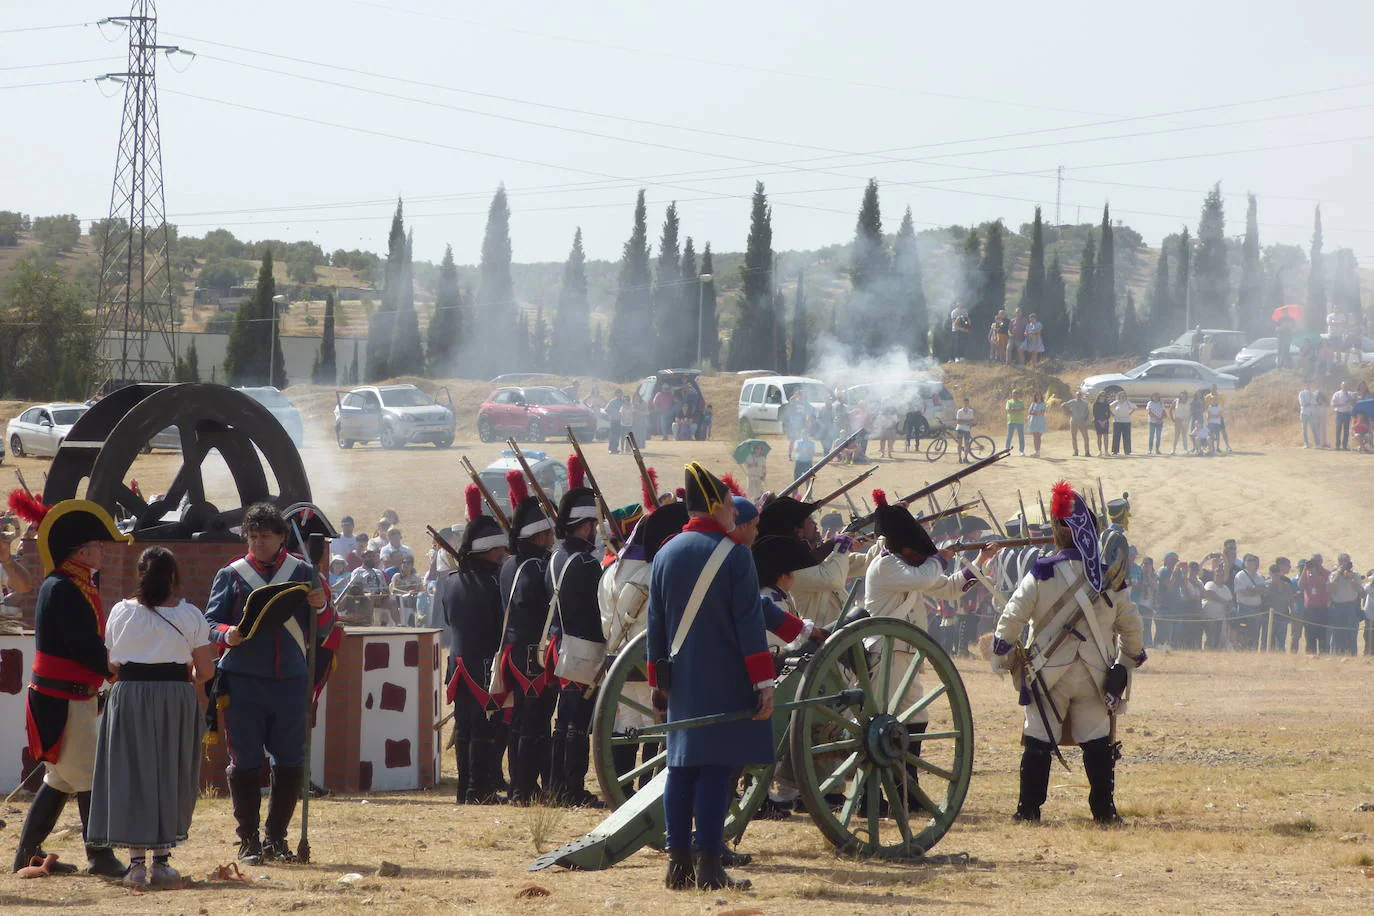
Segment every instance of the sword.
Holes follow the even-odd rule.
[[[793,481],[784,489],[777,494],[778,498],[790,495],[799,489],[809,479],[813,477],[862,434],[862,430],[858,430],[832,448],[830,451]]]
[[[1037,672],[1029,678],[1027,685],[1055,757],[1068,772],[1072,772],[1058,745],[1058,729],[1051,726],[1049,715],[1045,708],[1045,702],[1048,698],[1053,708],[1053,702],[1044,686],[1043,677]],[[1022,656],[1023,668],[1023,678],[1025,678],[1029,669],[1029,664],[1025,657],[1023,648],[1018,647],[1017,652]],[[1062,721],[1055,709],[1055,718],[1062,726]]]

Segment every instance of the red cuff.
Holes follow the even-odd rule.
[[[752,684],[774,681],[776,673],[770,652],[763,651],[746,656],[744,660],[749,681]]]
[[[804,623],[802,619],[789,613],[785,613],[784,619],[772,632],[785,642],[791,643],[804,631]]]
[[[647,662],[647,677],[650,688],[658,688],[655,662]]]

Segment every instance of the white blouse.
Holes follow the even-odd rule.
[[[200,610],[183,600],[175,606],[150,609],[134,599],[126,599],[116,603],[107,617],[105,640],[110,653],[110,662],[119,665],[130,662],[151,664],[168,663],[191,663],[193,649],[210,644],[210,625]]]

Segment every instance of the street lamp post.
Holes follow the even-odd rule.
[[[699,285],[698,320],[698,335],[696,365],[700,365],[703,357],[704,291],[704,285],[714,280],[712,274],[704,273],[698,276]]]

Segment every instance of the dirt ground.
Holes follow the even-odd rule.
[[[974,781],[962,816],[928,863],[902,865],[838,861],[807,818],[752,824],[741,847],[756,854],[754,892],[719,895],[670,895],[661,886],[664,857],[644,851],[606,873],[525,873],[539,836],[553,845],[583,834],[600,820],[595,812],[453,806],[451,760],[446,762],[445,783],[431,792],[329,797],[312,804],[313,866],[250,869],[250,885],[220,882],[146,897],[92,878],[27,881],[0,877],[0,910],[58,905],[71,911],[189,913],[310,911],[594,913],[620,909],[664,912],[851,912],[875,904],[899,913],[934,907],[1003,912],[1131,912],[1166,905],[1180,912],[1364,912],[1374,885],[1374,813],[1351,810],[1374,799],[1368,761],[1374,757],[1374,733],[1355,724],[1374,670],[1374,660],[1157,651],[1142,671],[1124,728],[1119,802],[1132,827],[1104,834],[1088,822],[1083,771],[1054,773],[1047,825],[1033,830],[1008,823],[1015,797],[1019,713],[1010,689],[974,661],[961,662],[979,729]],[[1236,453],[1221,457],[1072,458],[1062,429],[1048,434],[1044,459],[1014,456],[968,480],[963,499],[981,490],[1002,519],[1015,514],[1019,487],[1032,518],[1039,516],[1036,495],[1058,478],[1132,494],[1131,541],[1156,558],[1171,549],[1197,559],[1231,536],[1263,558],[1349,551],[1362,569],[1374,564],[1369,456],[1293,448],[1292,429],[1237,420],[1231,431]],[[386,506],[398,509],[409,545],[423,547],[422,525],[457,522],[462,504],[461,454],[483,467],[501,448],[472,438],[473,391],[456,392],[468,421],[453,449],[336,449],[327,430],[333,394],[322,389],[291,390],[308,415],[306,462],[317,502],[335,519],[348,512],[368,529]],[[232,824],[226,799],[205,798],[175,864],[196,879],[233,857]],[[650,442],[645,453],[666,486],[677,486],[683,462],[699,458],[720,473],[731,469],[732,423],[724,422],[711,443]],[[859,492],[878,486],[903,494],[956,469],[950,457],[936,463],[900,451]],[[639,486],[632,458],[608,455],[600,443],[588,455],[613,505],[638,500]],[[167,485],[180,462],[173,454],[142,457],[131,472],[149,493]],[[1008,381],[1002,374],[963,378],[982,403],[993,404]],[[727,380],[712,380],[707,389],[719,416],[733,416]],[[769,486],[782,486],[791,476],[783,445],[770,459]],[[47,459],[5,459],[39,488]],[[26,804],[18,799],[3,813],[5,842],[13,844]],[[233,504],[223,470],[209,475],[210,499]],[[71,832],[49,844],[67,859],[79,857],[79,838]],[[861,469],[829,467],[817,487],[826,491]],[[517,899],[516,892],[531,880],[552,892],[547,898]],[[384,858],[403,866],[398,879],[373,876]],[[348,887],[337,880],[354,871],[365,877]],[[566,456],[564,444],[547,443],[551,455]],[[1,420],[18,405],[0,404]]]

